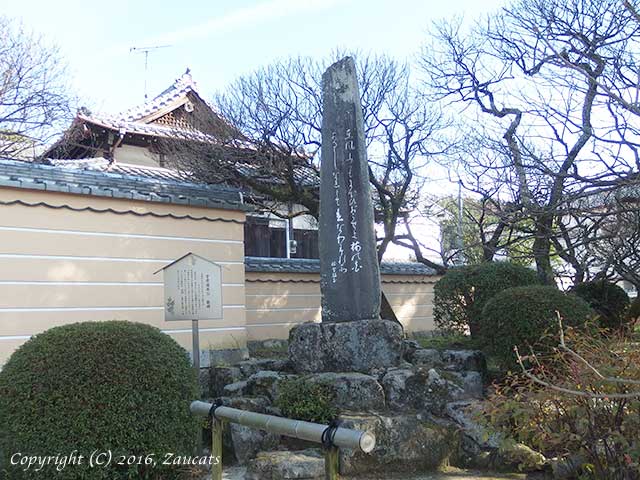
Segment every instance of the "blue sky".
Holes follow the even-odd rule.
[[[455,0],[451,1],[409,0],[204,0],[181,1],[115,0],[108,2],[81,0],[18,0],[4,5],[0,12],[12,18],[21,20],[25,28],[42,34],[46,40],[58,45],[70,69],[73,85],[84,103],[97,110],[113,113],[144,101],[144,55],[129,52],[130,48],[168,44],[172,47],[156,50],[149,55],[148,91],[151,97],[162,90],[189,66],[203,96],[207,98],[238,76],[250,72],[275,60],[297,55],[326,56],[336,47],[388,54],[400,59],[413,59],[425,38],[425,32],[432,20],[463,14],[468,19],[500,7],[504,0]]]

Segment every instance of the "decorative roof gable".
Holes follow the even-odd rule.
[[[232,129],[199,95],[188,68],[185,73],[170,86],[150,101],[116,114],[93,113],[84,108],[79,111],[73,123],[64,136],[44,153],[40,158],[81,158],[92,154],[91,150],[97,150],[98,154],[105,151],[106,137],[114,138],[127,136],[125,143],[133,138],[146,139],[157,137],[213,143],[219,143],[221,134],[231,133]],[[116,140],[109,140],[111,144]]]
[[[125,121],[149,123],[165,114],[170,112],[183,105],[188,101],[188,94],[191,93],[203,102],[200,98],[196,91],[196,84],[193,80],[188,68],[183,75],[174,81],[174,83],[150,101],[131,108],[115,116]]]

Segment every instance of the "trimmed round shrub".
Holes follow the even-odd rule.
[[[535,285],[541,283],[536,272],[523,266],[506,262],[491,262],[482,264],[458,267],[448,270],[444,276],[434,285],[434,320],[437,327],[444,331],[465,333],[468,329],[473,337],[477,336],[480,328],[482,310],[487,302],[498,293],[506,289],[518,286]]]
[[[528,355],[530,346],[537,352],[543,353],[559,343],[559,328],[556,311],[562,316],[563,327],[584,327],[593,316],[594,312],[586,301],[572,294],[563,293],[552,286],[537,285],[511,288],[496,295],[486,303],[482,313],[481,341],[486,352],[491,355],[505,368],[510,368],[516,365],[516,359],[513,349],[517,345],[522,355]]]
[[[630,300],[626,292],[622,288],[617,285],[607,281],[602,280],[600,281],[586,282],[575,285],[571,290],[571,292],[583,299],[590,305],[599,316],[599,322],[602,327],[610,329],[619,329],[625,326],[626,322],[625,313],[629,306]]]
[[[303,376],[298,378],[286,379],[278,383],[278,393],[277,406],[285,417],[323,424],[327,424],[332,420],[336,418],[339,412],[335,405],[335,394],[330,385],[318,382],[312,382]]]
[[[9,479],[138,479],[173,478],[176,470],[162,465],[165,454],[192,455],[199,424],[189,410],[190,402],[198,397],[197,380],[186,351],[168,336],[153,326],[122,321],[77,323],[54,328],[33,337],[14,352],[0,373],[0,451],[3,458],[1,463]],[[37,472],[38,465],[11,465],[27,456],[44,458],[59,455]],[[93,460],[106,461],[105,452],[112,458],[107,466],[89,466],[93,451],[104,455],[99,459],[94,456]],[[75,462],[69,457],[65,466],[63,457],[75,452]]]

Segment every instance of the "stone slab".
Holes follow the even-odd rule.
[[[396,322],[385,320],[361,320],[352,322],[334,323],[306,323],[294,327],[289,333],[289,360],[295,371],[302,373],[333,372],[354,372],[369,373],[379,369],[399,366],[403,357],[403,333],[402,326]]]

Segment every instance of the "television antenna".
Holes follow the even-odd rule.
[[[149,53],[159,49],[171,47],[173,45],[160,45],[156,46],[136,47],[130,47],[130,53],[137,53],[144,54],[144,97],[146,101],[148,98],[147,86],[148,66],[148,61]]]

